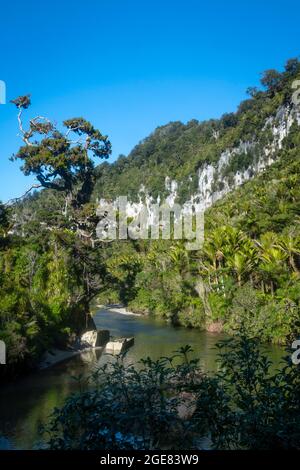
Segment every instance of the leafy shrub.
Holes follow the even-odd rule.
[[[53,449],[114,449],[191,449],[200,448],[204,438],[209,439],[211,449],[300,449],[300,409],[299,405],[300,379],[300,368],[291,364],[290,357],[286,358],[280,369],[274,372],[271,365],[256,339],[248,340],[243,326],[237,338],[219,342],[219,371],[212,376],[206,374],[198,367],[198,361],[189,359],[190,347],[181,348],[174,356],[153,361],[149,358],[142,360],[137,365],[125,364],[124,357],[118,357],[115,361],[97,370],[89,380],[91,388],[87,388],[87,381],[80,377],[82,391],[69,397],[62,409],[54,409],[50,423],[46,428],[47,446]]]

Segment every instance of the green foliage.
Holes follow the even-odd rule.
[[[71,333],[78,333],[84,328],[86,316],[89,311],[89,302],[98,290],[97,277],[101,277],[101,264],[92,259],[96,254],[85,253],[87,248],[71,235],[62,231],[52,232],[45,230],[37,236],[32,236],[25,240],[15,236],[9,238],[6,245],[0,251],[0,338],[7,343],[8,364],[7,368],[1,368],[1,375],[13,375],[35,365],[44,351],[53,346],[62,346],[67,344]],[[89,274],[84,274],[89,265]],[[94,277],[92,283],[90,277]]]
[[[159,127],[148,137],[139,143],[130,153],[127,158],[123,155],[111,165],[104,163],[97,168],[97,180],[93,197],[104,197],[108,199],[113,199],[121,194],[127,195],[134,201],[138,200],[141,183],[155,199],[159,194],[163,199],[166,195],[165,180],[166,175],[179,183],[178,192],[178,202],[184,202],[195,191],[197,182],[193,177],[205,163],[215,164],[223,151],[233,148],[243,142],[256,143],[255,149],[234,157],[226,171],[227,175],[232,172],[241,171],[249,167],[250,163],[255,163],[258,153],[262,154],[261,150],[270,140],[270,127],[264,125],[269,117],[275,117],[280,106],[290,103],[292,91],[291,83],[300,76],[300,67],[298,59],[290,59],[286,64],[284,72],[269,70],[264,73],[261,80],[265,91],[249,88],[250,98],[241,103],[236,113],[225,114],[218,120],[213,119],[202,122],[193,119],[185,124],[177,121]]]
[[[178,181],[178,202],[184,202],[197,190],[198,172],[205,163],[215,165],[223,151],[233,149],[242,142],[254,144],[246,147],[245,153],[233,157],[215,181],[216,189],[224,189],[224,177],[232,181],[234,174],[253,166],[272,141],[271,124],[266,125],[266,119],[273,118],[273,124],[280,106],[290,106],[292,89],[291,84],[300,74],[299,61],[292,59],[286,63],[284,72],[267,71],[261,81],[266,90],[248,89],[250,98],[241,103],[236,112],[223,115],[221,119],[202,122],[192,120],[185,124],[174,122],[158,128],[126,157],[122,156],[113,164],[104,163],[94,169],[94,157],[105,158],[111,153],[110,141],[82,117],[66,120],[60,130],[45,118],[32,118],[25,129],[22,112],[30,106],[30,96],[19,97],[13,102],[17,107],[21,136],[24,144],[14,158],[22,161],[24,174],[35,175],[43,189],[8,207],[0,204],[0,337],[8,343],[9,362],[13,371],[36,362],[44,350],[54,344],[65,344],[71,334],[78,332],[84,323],[90,301],[99,293],[101,302],[121,301],[135,311],[153,314],[188,327],[211,328],[216,324],[232,334],[243,319],[250,336],[260,336],[263,340],[283,343],[299,334],[300,264],[300,184],[299,158],[300,140],[299,126],[294,122],[276,155],[276,163],[206,211],[205,245],[199,252],[187,252],[183,243],[173,240],[116,242],[111,245],[94,243],[95,228],[99,219],[96,215],[97,197],[113,198],[120,195],[128,195],[133,200],[138,200],[141,182],[154,198],[166,196],[165,176]]]
[[[170,257],[171,250],[177,248],[173,243],[157,242],[149,244],[145,254],[140,255],[141,273],[137,274],[134,288],[136,293],[130,304],[134,310],[152,312],[186,325],[197,325],[205,329],[215,322],[222,322],[226,331],[233,332],[243,316],[243,308],[237,308],[237,299],[248,307],[247,296],[241,288],[245,285],[249,290],[248,294],[258,306],[248,322],[249,335],[260,335],[262,340],[282,343],[299,334],[299,295],[300,268],[299,223],[300,191],[299,152],[300,148],[299,127],[294,122],[278,154],[277,161],[261,175],[234,191],[206,212],[206,224],[205,243],[203,249],[196,254],[186,253],[185,268],[179,269],[175,260]],[[230,115],[221,119],[224,131],[220,130],[217,122],[210,122],[210,134],[213,129],[218,131],[218,140],[202,142],[200,151],[204,154],[213,145],[217,154],[222,150],[221,139],[228,149],[240,140],[259,138],[258,143],[242,156],[235,155],[223,172],[223,177],[232,175],[247,168],[256,162],[264,147],[270,143],[270,129],[260,130],[267,117],[274,115],[280,105],[290,99],[292,79],[299,75],[299,62],[291,60],[282,74],[266,73],[263,80],[267,92],[251,90],[251,100],[244,102],[237,112],[237,121]],[[198,124],[194,123],[186,128],[177,124],[163,132],[162,129],[150,136],[149,140],[172,139],[180,132],[191,132]],[[198,299],[202,308],[194,310],[189,307]],[[150,155],[146,162],[152,173],[157,170],[151,166]],[[184,184],[184,195],[191,195],[188,185]],[[137,165],[137,161],[129,157],[128,165]],[[166,172],[180,181],[181,175]],[[197,290],[198,283],[202,283],[201,296]],[[222,189],[219,175],[216,189]],[[203,132],[207,130],[207,123],[203,123]],[[148,257],[158,260],[151,264]],[[202,161],[198,154],[198,168]],[[167,281],[176,280],[169,286]],[[139,156],[144,142],[139,148]],[[192,154],[187,162],[192,162]],[[152,152],[156,148],[153,142]],[[207,160],[213,162],[214,158]]]
[[[23,111],[29,107],[31,102],[28,96],[22,96],[11,102],[19,109],[18,120],[22,139],[25,145],[21,147],[11,160],[21,160],[23,164],[21,169],[25,175],[34,175],[42,187],[53,189],[64,192],[67,199],[72,205],[76,205],[88,202],[93,188],[94,166],[93,157],[102,158],[108,158],[111,152],[111,144],[107,136],[103,136],[100,131],[94,128],[91,123],[82,118],[75,118],[63,121],[65,132],[61,131],[48,119],[40,116],[31,119],[27,130],[24,129],[22,118]]]
[[[80,376],[81,392],[69,397],[62,408],[54,410],[50,423],[45,430],[49,449],[80,450],[181,449],[200,449],[205,439],[210,442],[210,449],[300,449],[300,414],[299,405],[300,379],[299,368],[292,366],[288,356],[279,370],[274,372],[269,361],[255,339],[248,340],[242,328],[237,338],[219,343],[219,371],[213,376],[208,376],[199,368],[198,361],[189,359],[190,347],[181,348],[174,356],[153,361],[149,357],[134,365],[126,365],[123,356],[99,369],[87,380]]]
[[[300,152],[299,126],[294,122],[276,155],[276,163],[254,178],[213,205],[205,214],[206,229],[203,249],[195,253],[186,252],[184,247],[174,241],[132,242],[131,260],[139,260],[135,270],[119,264],[119,255],[123,250],[119,243],[112,246],[105,263],[122,267],[122,281],[115,274],[114,293],[134,311],[154,314],[183,325],[209,328],[216,322],[232,334],[248,310],[247,327],[250,336],[260,335],[262,340],[284,343],[299,334],[299,310],[300,258],[299,232],[300,182],[299,160]],[[166,194],[164,175],[179,182],[177,202],[185,202],[197,189],[197,172],[205,162],[214,165],[224,150],[233,148],[245,142],[245,153],[233,153],[228,164],[222,168],[221,174],[215,174],[214,190],[223,190],[225,178],[232,184],[237,173],[248,169],[253,178],[255,166],[273,140],[270,118],[276,123],[276,116],[283,105],[291,106],[292,83],[300,74],[300,65],[298,59],[289,59],[282,73],[272,70],[266,71],[261,79],[264,90],[248,89],[250,98],[241,103],[236,113],[226,114],[220,119],[200,123],[194,120],[184,124],[176,122],[160,127],[133,150],[127,158],[123,156],[112,165],[99,165],[94,195],[112,198],[120,194],[127,194],[134,200],[138,199],[141,181],[153,197],[159,195],[163,199]],[[248,297],[257,307],[250,316]],[[126,298],[124,294],[124,281],[127,272],[131,282],[126,284]]]

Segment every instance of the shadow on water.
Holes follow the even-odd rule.
[[[39,438],[38,430],[40,425],[45,423],[54,407],[61,406],[68,395],[78,390],[78,384],[72,377],[77,376],[82,373],[87,374],[98,364],[102,364],[107,360],[107,356],[100,350],[85,353],[70,360],[43,371],[35,373],[8,385],[2,387],[0,391],[0,449],[16,448],[21,449],[32,449]],[[204,332],[166,325],[165,322],[149,318],[133,316],[101,310],[97,312],[94,317],[97,327],[110,330],[112,336],[130,337],[134,336],[135,344],[128,352],[126,360],[130,362],[137,362],[140,358],[150,356],[154,359],[171,354],[182,346],[190,344],[194,351],[194,356],[200,359],[200,363],[205,371],[214,371],[216,367],[216,351],[213,346],[224,337],[223,335]],[[277,363],[282,355],[281,348],[269,348],[270,356]]]

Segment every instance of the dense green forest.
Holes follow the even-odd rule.
[[[292,109],[292,82],[300,76],[300,63],[294,58],[287,62],[283,72],[268,70],[262,77],[262,89],[249,89],[249,99],[241,103],[237,111],[203,123],[193,120],[185,124],[177,122],[160,127],[132,151],[128,157],[121,156],[115,163],[95,165],[95,158],[107,158],[111,150],[109,139],[82,118],[67,120],[60,129],[46,119],[31,118],[26,131],[22,113],[30,107],[30,97],[21,97],[13,102],[17,108],[23,145],[12,159],[22,161],[24,175],[34,175],[41,190],[0,207],[0,338],[6,341],[11,372],[33,365],[43,352],[53,344],[65,344],[86,326],[89,304],[94,297],[103,302],[121,301],[134,311],[160,316],[176,324],[232,333],[243,323],[249,336],[279,343],[289,341],[300,333],[299,309],[300,287],[300,188],[300,138],[297,118],[292,124],[288,134],[274,151],[274,163],[260,174],[253,172],[251,180],[231,192],[205,212],[205,243],[200,251],[186,251],[183,241],[167,240],[152,241],[140,240],[116,241],[112,244],[100,243],[95,240],[97,198],[112,199],[119,195],[127,195],[133,201],[137,200],[141,183],[153,197],[166,197],[165,176],[178,181],[178,202],[186,201],[197,189],[197,175],[203,164],[216,165],[222,152],[236,147],[242,142],[253,142],[250,150],[235,156],[214,182],[215,189],[221,189],[225,177],[232,182],[236,172],[252,168],[265,151],[273,145],[272,125],[278,118],[278,109]]]
[[[250,181],[207,211],[205,220],[206,226],[204,248],[199,252],[187,252],[181,242],[163,242],[119,244],[117,255],[113,247],[107,264],[110,271],[121,282],[121,289],[117,293],[134,310],[144,312],[148,311],[171,319],[187,326],[208,327],[216,322],[221,322],[225,330],[231,333],[238,325],[240,319],[247,317],[248,335],[258,335],[266,341],[282,342],[299,333],[299,256],[300,252],[299,215],[299,179],[300,175],[299,156],[299,134],[296,129],[286,141],[279,160],[262,175]]]
[[[300,322],[299,310],[300,238],[300,203],[299,179],[300,137],[296,120],[276,153],[276,162],[262,173],[229,194],[205,212],[205,244],[200,252],[187,252],[182,242],[163,241],[118,243],[106,250],[109,255],[106,265],[108,270],[117,281],[117,288],[112,284],[109,291],[101,294],[102,301],[122,299],[134,311],[154,314],[186,326],[222,330],[232,334],[242,319],[246,322],[249,336],[259,336],[262,340],[282,343],[299,334]],[[272,132],[265,123],[281,106],[291,107],[292,82],[299,74],[299,62],[290,59],[284,72],[267,71],[261,79],[266,91],[250,89],[251,98],[240,105],[236,113],[224,115],[221,119],[200,123],[191,120],[187,125],[173,123],[158,129],[147,139],[136,147],[128,158],[121,158],[111,166],[104,164],[99,166],[95,194],[103,196],[108,193],[113,199],[121,189],[127,194],[136,196],[141,179],[152,195],[163,194],[165,174],[179,182],[178,200],[193,194],[193,181],[187,176],[194,175],[204,162],[214,163],[222,151],[249,140],[256,142],[255,149],[232,158],[225,170],[230,175],[249,167],[269,145]],[[225,175],[220,175],[217,184],[221,185]]]

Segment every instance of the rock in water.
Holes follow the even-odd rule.
[[[92,347],[92,348],[96,347],[97,342],[98,334],[96,330],[92,330],[84,333],[81,337],[81,343],[82,347]]]
[[[91,331],[87,331],[81,336],[80,341],[82,347],[85,348],[91,347],[92,348],[103,346],[109,341],[109,331],[107,330],[89,330]]]
[[[98,347],[106,345],[109,342],[110,338],[110,334],[109,330],[97,330],[97,341],[96,346]]]
[[[104,346],[109,340],[109,331],[107,330],[89,330],[82,334],[80,338],[80,344],[81,348],[95,348],[100,346]]]
[[[134,345],[134,339],[133,337],[131,338],[124,338],[116,339],[112,340],[106,344],[106,346],[105,350],[107,353],[116,355],[120,354],[124,352],[132,346]]]

